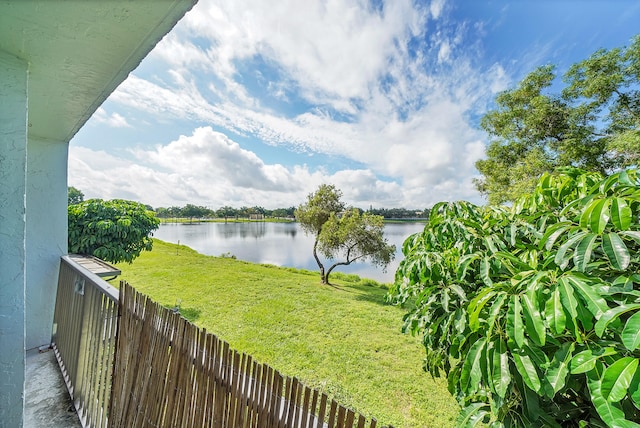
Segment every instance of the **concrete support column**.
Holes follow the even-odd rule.
[[[67,171],[68,143],[41,139],[29,135],[27,155],[26,203],[26,346],[27,350],[50,344],[54,309],[56,297],[60,257],[67,253]]]
[[[25,208],[27,144],[28,64],[10,55],[0,52],[0,142],[0,421],[0,425],[10,427],[22,427],[23,415],[25,368],[25,301],[26,233]]]

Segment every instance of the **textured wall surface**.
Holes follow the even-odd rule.
[[[58,270],[60,263],[60,257],[67,253],[67,165],[68,143],[38,139],[30,136],[28,140],[27,158],[26,207],[26,350],[50,344],[54,305],[56,297]]]
[[[22,427],[23,393],[25,374],[25,234],[25,183],[27,136],[27,64],[0,51],[0,143],[0,393],[0,425],[8,427]]]
[[[80,2],[37,0],[29,1],[0,2],[0,427],[22,427],[25,377],[25,349],[49,344],[60,254],[65,254],[67,249],[66,184],[68,142],[98,107],[191,7],[197,0]]]

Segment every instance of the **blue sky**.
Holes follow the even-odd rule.
[[[69,184],[82,190],[87,198],[126,198],[159,207],[182,206],[191,203],[216,209],[224,205],[273,208],[297,206],[322,183],[332,183],[342,190],[346,203],[356,206],[426,208],[441,200],[466,200],[483,203],[471,180],[479,175],[473,164],[482,157],[489,138],[478,127],[479,120],[491,107],[496,94],[513,86],[538,65],[555,64],[559,73],[598,50],[625,46],[640,30],[640,2],[629,0],[519,0],[515,1],[451,0],[418,1],[402,0],[314,0],[266,2],[261,0],[201,0],[104,103],[70,143]]]

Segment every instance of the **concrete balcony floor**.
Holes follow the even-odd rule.
[[[37,350],[27,352],[26,359],[24,428],[38,428],[42,427],[55,428],[82,428],[64,381],[53,350],[46,350],[42,353]]]

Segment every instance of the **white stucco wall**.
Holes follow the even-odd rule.
[[[10,427],[22,427],[23,395],[25,368],[25,271],[26,263],[25,238],[26,234],[25,215],[25,182],[27,139],[28,64],[0,51],[0,260],[0,425]]]
[[[68,143],[39,139],[29,136],[27,148],[26,219],[26,350],[50,344],[54,305],[56,294],[60,257],[67,253],[67,171]]]

